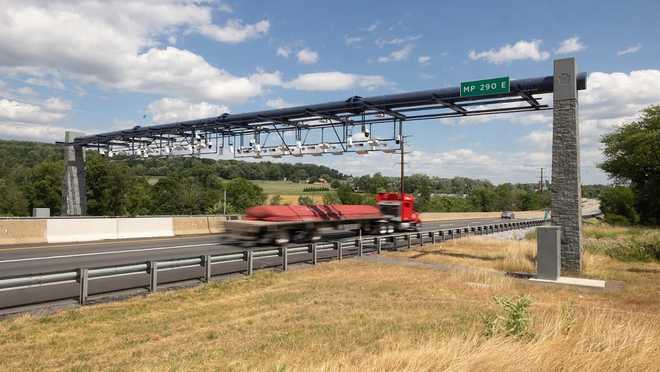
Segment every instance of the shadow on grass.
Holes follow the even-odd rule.
[[[415,259],[429,255],[437,255],[448,256],[458,258],[473,259],[485,261],[494,261],[501,260],[505,258],[505,256],[480,256],[468,254],[460,253],[449,252],[442,250],[435,251],[431,251],[421,252],[418,254],[410,257],[411,259]]]

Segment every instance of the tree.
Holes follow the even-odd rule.
[[[3,179],[0,179],[0,216],[23,216],[29,214],[27,200],[16,184],[7,181]]]
[[[476,210],[476,211],[487,212],[496,210],[495,203],[496,195],[492,188],[493,187],[481,186],[474,189],[472,193],[469,196],[469,200]]]
[[[261,187],[243,178],[236,178],[226,184],[227,196],[227,213],[243,213],[247,208],[262,204],[265,202],[266,198]]]
[[[657,194],[660,189],[660,105],[648,107],[643,111],[640,120],[627,123],[613,132],[604,136],[601,141],[604,146],[605,161],[599,165],[613,179],[620,184],[629,184],[635,195],[635,208],[639,215],[642,223],[655,225],[660,224],[660,199]]]
[[[271,197],[270,201],[270,205],[281,205],[282,203],[282,197],[279,195],[275,195]]]
[[[323,196],[323,204],[326,205],[337,204],[341,204],[341,201],[337,195],[337,194],[333,192],[328,192],[330,193],[325,193]]]
[[[62,184],[64,168],[62,162],[54,161],[45,161],[35,166],[30,173],[28,187],[28,199],[30,208],[50,208],[52,215],[60,215],[62,199]]]
[[[309,205],[307,206],[315,205],[315,204],[314,200],[310,197],[305,195],[301,195],[298,199],[298,204],[301,205]]]
[[[617,222],[621,221],[625,224],[634,224],[639,221],[639,217],[634,208],[635,198],[635,193],[628,187],[620,186],[616,186],[602,191],[600,195],[600,209],[604,214],[607,221],[611,222],[615,221]]]
[[[343,184],[337,190],[337,195],[342,204],[360,204],[362,198],[358,194],[354,193],[349,185]]]

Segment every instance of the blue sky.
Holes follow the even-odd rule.
[[[51,142],[62,139],[65,128],[93,133],[141,125],[302,104],[339,100],[355,95],[366,96],[459,85],[460,81],[499,76],[518,78],[551,75],[553,58],[576,57],[580,70],[589,72],[589,90],[581,92],[582,174],[584,183],[606,183],[607,177],[594,166],[602,159],[598,137],[635,117],[642,107],[660,102],[660,27],[657,21],[660,5],[657,1],[506,2],[474,1],[469,3],[430,1],[387,2],[379,1],[133,1],[4,1],[0,14],[0,137]],[[551,118],[550,112],[411,123],[405,128],[410,137],[409,171],[439,176],[463,176],[487,178],[495,182],[534,182],[541,167],[550,168]],[[379,171],[391,175],[398,174],[391,154],[302,159],[328,165],[356,175]]]

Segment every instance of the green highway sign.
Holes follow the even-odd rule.
[[[473,81],[461,82],[460,93],[460,97],[471,97],[487,95],[510,93],[510,81],[509,77],[499,77],[495,78]]]

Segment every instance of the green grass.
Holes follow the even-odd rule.
[[[298,183],[283,181],[255,180],[251,181],[259,186],[263,189],[265,194],[290,195],[298,195],[323,194],[327,192],[302,192],[306,187],[319,186],[314,184]]]
[[[646,262],[654,260],[660,260],[660,229],[654,228],[610,226],[603,224],[591,224],[585,225],[584,234],[584,249],[592,253],[599,254],[604,254],[621,261],[642,261]]]

